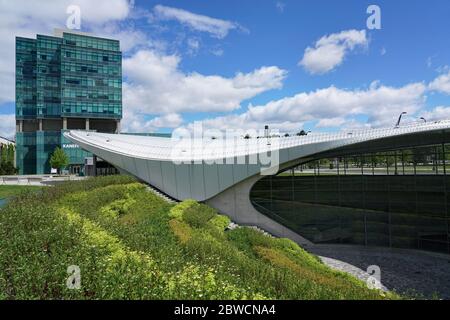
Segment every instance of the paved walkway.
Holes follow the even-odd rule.
[[[376,265],[380,267],[381,271],[381,282],[387,289],[419,298],[433,298],[450,299],[450,255],[413,250],[353,246],[349,245],[315,245],[306,249],[310,252],[319,256],[323,262],[332,268],[349,273],[365,281],[368,277],[366,271],[369,266]]]
[[[83,180],[88,177],[84,177],[72,175],[51,175],[48,174],[44,175],[20,175],[0,176],[0,185],[19,185],[42,186],[46,186],[53,185],[67,181]]]

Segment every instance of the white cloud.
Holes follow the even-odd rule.
[[[303,121],[307,121],[361,114],[368,115],[370,123],[375,126],[390,124],[393,118],[403,111],[413,113],[423,105],[424,99],[425,86],[420,83],[414,83],[399,88],[377,85],[370,86],[370,88],[363,90],[358,89],[354,90],[350,90],[340,89],[333,86],[306,93],[301,93],[294,96],[270,102],[263,106],[249,107],[249,114],[253,119],[257,119],[262,121],[282,119],[297,119]]]
[[[201,121],[204,130],[212,129],[227,130],[242,130],[246,131],[257,130],[262,130],[265,124],[270,125],[270,128],[284,132],[295,132],[301,130],[304,124],[304,122],[288,120],[275,122],[271,121],[265,122],[261,122],[257,120],[251,118],[247,112],[242,114],[230,114],[223,116],[212,118],[208,118]],[[180,128],[183,129],[193,130],[194,123],[190,123]]]
[[[156,5],[153,10],[154,14],[154,18],[161,20],[176,20],[194,30],[202,32],[206,32],[219,39],[226,37],[230,30],[237,29],[243,29],[240,25],[234,22],[225,20],[218,19],[203,15],[193,13],[186,10],[160,5]]]
[[[195,72],[187,74],[179,70],[180,57],[175,55],[163,55],[151,50],[141,50],[131,57],[123,60],[123,68],[127,78],[123,86],[124,98],[124,109],[139,113],[156,114],[190,112],[228,112],[239,108],[242,101],[253,97],[263,92],[273,89],[281,88],[282,82],[286,75],[286,71],[274,66],[262,67],[249,73],[237,73],[234,77],[228,78],[216,75],[203,75]]]
[[[132,24],[121,23],[117,22],[113,22],[98,26],[94,26],[91,28],[92,34],[101,37],[115,39],[120,41],[120,48],[122,52],[134,52],[140,49],[149,49],[149,48],[160,51],[165,51],[167,44],[163,41],[150,38],[148,34],[136,29]]]
[[[15,133],[15,114],[1,114],[0,117],[0,136],[6,138],[11,139],[14,137]]]
[[[159,128],[173,128],[183,124],[182,112],[229,112],[239,109],[243,102],[269,90],[280,88],[287,72],[275,66],[264,67],[245,73],[239,72],[232,76],[206,75],[195,72],[187,73],[180,70],[180,56],[163,54],[165,42],[149,39],[147,34],[136,29],[132,23],[125,19],[132,14],[128,1],[124,0],[71,0],[45,1],[17,0],[0,2],[0,99],[0,103],[14,101],[14,56],[15,36],[35,37],[36,33],[51,34],[54,27],[64,27],[67,15],[65,10],[68,4],[80,4],[82,11],[82,27],[102,36],[117,38],[121,41],[122,49],[134,54],[123,60],[124,80],[124,129],[130,131],[153,131]],[[345,90],[333,87],[303,93],[251,107],[243,114],[231,114],[205,120],[205,125],[217,128],[243,128],[258,129],[267,124],[285,131],[296,131],[307,122],[316,122],[316,128],[373,126],[392,125],[400,112],[406,111],[411,115],[417,114],[424,107],[425,93],[429,90],[450,94],[450,73],[448,69],[428,85],[415,83],[401,87],[386,87],[375,81],[368,89]],[[348,53],[357,48],[367,46],[368,42],[365,31],[349,30],[323,37],[311,48],[307,48],[300,64],[311,73],[324,73],[333,70],[342,63]],[[195,14],[179,9],[157,6],[153,12],[159,19],[174,19],[195,30],[208,33],[217,38],[224,38],[231,30],[242,29],[237,23]],[[11,137],[14,133],[14,115],[0,115],[0,135]],[[422,114],[428,119],[450,118],[449,107],[438,107]],[[190,50],[198,50],[200,43],[197,38],[187,38]],[[359,115],[367,116],[368,121],[364,124],[355,119]],[[215,54],[222,55],[224,51],[217,46]],[[146,120],[148,115],[156,115],[154,119]]]
[[[433,91],[436,91],[448,94],[450,94],[450,70],[448,73],[440,75],[429,84],[429,89]]]
[[[124,132],[152,132],[156,131],[161,128],[175,128],[179,126],[183,123],[182,117],[178,114],[173,113],[154,118],[150,120],[145,120],[144,115],[131,112],[125,112],[124,117],[122,121],[122,127]]]
[[[346,55],[358,47],[365,47],[368,45],[368,41],[365,30],[357,31],[359,30],[348,30],[328,35],[321,38],[315,43],[314,47],[308,47],[305,51],[302,60],[298,63],[312,74],[323,74],[333,70],[342,63]]]
[[[204,123],[205,127],[226,128],[261,128],[266,124],[284,131],[295,131],[302,127],[305,122],[317,122],[316,128],[350,127],[367,126],[377,127],[393,125],[401,112],[405,111],[412,115],[424,107],[426,87],[423,83],[413,83],[399,88],[384,86],[374,82],[369,88],[365,89],[346,90],[337,88],[333,86],[315,91],[300,93],[294,96],[272,101],[264,105],[256,106],[249,106],[247,111],[239,115],[230,115],[207,119]],[[369,120],[364,124],[354,119],[362,114]]]
[[[275,5],[276,5],[277,10],[281,13],[283,13],[285,9],[286,5],[286,4],[280,1],[277,1]]]
[[[214,55],[218,57],[219,57],[223,56],[224,52],[224,50],[220,48],[215,48],[217,49],[212,49],[210,52]]]
[[[21,25],[26,25],[30,23],[40,22],[43,25],[61,24],[65,25],[65,21],[69,15],[66,12],[68,5],[75,5],[80,6],[82,27],[84,22],[91,24],[101,24],[113,20],[122,20],[128,16],[130,8],[128,0],[101,0],[97,1],[85,0],[48,0],[44,1],[34,0],[16,0],[14,1],[1,1],[0,5],[1,9],[2,15],[11,17],[14,24]]]
[[[200,47],[200,40],[195,38],[189,38],[187,41],[188,51],[186,52],[190,55],[196,55]]]
[[[346,117],[336,117],[334,118],[324,118],[319,120],[315,127],[318,128],[322,128],[339,127],[345,124],[348,121],[344,118]]]
[[[81,26],[83,30],[89,29],[102,30],[102,25],[109,22],[113,23],[126,18],[130,11],[129,1],[125,0],[49,0],[44,1],[32,0],[15,0],[13,1],[0,1],[0,82],[2,85],[0,88],[0,104],[7,102],[14,101],[15,79],[15,37],[19,36],[35,38],[37,33],[44,34],[52,34],[54,28],[64,28],[68,17],[66,10],[69,5],[76,5],[80,6],[81,12]],[[126,47],[131,47],[131,41],[143,42],[142,36],[135,32],[133,33],[129,30],[123,30],[123,36],[119,33],[120,37],[129,41]],[[103,33],[108,33],[106,29]]]
[[[182,117],[178,114],[172,113],[170,114],[164,114],[166,115],[160,117],[156,117],[149,121],[148,124],[154,127],[161,128],[170,127],[168,128],[173,128],[179,126],[180,126],[183,121]]]
[[[418,115],[422,117],[423,117],[428,121],[442,120],[445,119],[445,120],[450,119],[450,107],[446,106],[438,106],[429,111],[426,111]]]

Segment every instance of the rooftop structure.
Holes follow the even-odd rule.
[[[420,161],[434,168],[422,176],[430,176],[434,184],[442,183],[446,186],[447,169],[447,145],[450,141],[450,121],[424,122],[393,128],[358,130],[348,132],[311,134],[304,136],[283,137],[275,138],[271,137],[223,140],[219,139],[182,139],[109,134],[80,131],[71,131],[64,133],[67,139],[111,163],[122,171],[135,176],[175,199],[182,200],[191,198],[208,203],[239,223],[256,225],[276,235],[288,237],[302,244],[322,241],[342,241],[343,237],[333,235],[334,230],[327,235],[320,232],[319,226],[306,230],[303,223],[299,226],[285,217],[290,216],[280,209],[272,209],[279,205],[305,204],[301,198],[295,199],[296,188],[302,188],[302,181],[307,181],[308,174],[294,174],[300,166],[326,159],[335,159],[337,175],[347,174],[348,163],[343,163],[339,172],[339,164],[347,157],[367,157],[394,150],[395,160],[386,160],[388,171],[382,172],[367,164],[371,161],[360,160],[357,175],[378,177],[394,175],[384,186],[389,195],[389,184],[399,181],[400,175],[408,174],[404,169],[406,162],[415,165],[411,176],[417,176],[417,156],[412,155],[408,161],[398,155],[396,150],[411,150],[422,146],[434,151]],[[421,203],[420,197],[413,201],[416,205],[415,215],[422,218],[431,210],[440,220],[426,222],[435,230],[427,229],[416,233],[413,240],[437,237],[445,250],[450,252],[448,200],[447,187],[429,192],[439,192],[439,207],[434,203],[429,204],[430,209]],[[386,208],[378,208],[365,202],[325,201],[319,201],[317,184],[311,192],[311,196],[305,200],[309,204],[376,211],[380,213],[396,214],[393,210],[392,201],[388,199]],[[265,190],[275,179],[289,171],[300,185],[289,180],[278,193],[278,198],[273,196],[277,190]],[[356,188],[349,191],[355,199],[369,190]],[[390,219],[386,227],[389,231],[387,245],[393,246],[391,223]],[[288,214],[302,216],[302,209]],[[339,193],[339,190],[326,189],[322,192]],[[319,165],[313,172],[314,177],[320,169]],[[408,201],[397,194],[401,202]],[[412,223],[416,229],[419,225],[417,221]],[[367,245],[367,232],[363,232],[365,239]],[[435,223],[444,228],[436,228]],[[265,185],[261,185],[265,181],[270,181]],[[304,222],[311,226],[312,222]],[[402,166],[403,172],[397,167]]]

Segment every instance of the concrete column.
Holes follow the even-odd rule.
[[[97,166],[97,156],[94,155],[93,158],[93,176],[97,176],[97,170],[96,172]]]
[[[85,130],[90,130],[90,124],[89,120],[91,119],[87,118],[86,117],[85,124]]]
[[[41,119],[37,120],[39,121],[39,131],[43,131],[43,120]]]
[[[120,134],[121,128],[120,120],[117,120],[116,123],[116,132],[114,132],[118,134],[119,132]]]
[[[17,155],[16,148],[14,148],[14,161],[13,165],[14,163],[14,168],[17,168]]]
[[[64,117],[63,120],[63,130],[67,130],[67,118]]]
[[[23,120],[18,120],[18,122],[16,124],[16,132],[23,132]]]
[[[213,207],[223,214],[226,215],[235,222],[242,225],[256,226],[278,237],[288,238],[305,248],[313,245],[310,241],[258,211],[253,205],[250,200],[250,192],[254,184],[264,176],[257,175],[241,182],[211,198],[205,201],[205,203]]]

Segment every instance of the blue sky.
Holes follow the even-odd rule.
[[[130,131],[170,131],[178,127],[190,128],[194,120],[203,120],[204,127],[237,128],[260,128],[267,124],[284,131],[294,132],[303,128],[315,131],[331,131],[357,127],[392,126],[400,112],[407,111],[409,116],[405,121],[416,121],[421,116],[431,119],[450,118],[450,71],[450,45],[448,41],[450,5],[447,0],[419,1],[372,1],[350,0],[342,1],[320,0],[311,1],[287,0],[232,0],[148,1],[106,0],[95,2],[85,0],[56,2],[51,0],[17,1],[0,2],[0,29],[7,34],[0,47],[0,81],[6,85],[0,91],[0,134],[9,135],[13,130],[14,95],[10,93],[14,86],[10,63],[14,53],[14,35],[31,36],[36,33],[51,34],[54,27],[63,27],[68,16],[64,10],[70,4],[78,4],[81,10],[81,30],[120,39],[124,56],[124,129]],[[366,8],[372,4],[378,5],[381,10],[381,30],[368,30]]]

